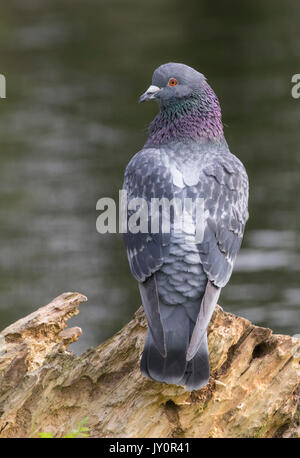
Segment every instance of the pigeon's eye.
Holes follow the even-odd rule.
[[[170,78],[168,84],[168,86],[176,86],[178,83],[176,79],[174,78]]]

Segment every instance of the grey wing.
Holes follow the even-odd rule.
[[[160,223],[158,233],[151,233],[151,207],[150,202],[152,198],[162,199],[162,197],[172,199],[173,187],[172,178],[168,170],[161,161],[160,151],[156,149],[145,149],[136,154],[126,168],[123,190],[127,191],[128,203],[131,199],[138,198],[144,198],[148,205],[148,233],[139,232],[135,234],[129,231],[123,235],[125,245],[131,272],[138,282],[145,312],[150,330],[155,344],[160,353],[165,356],[165,345],[163,328],[160,317],[159,302],[155,279],[153,275],[162,265],[165,257],[169,251],[169,247],[170,233],[162,233]],[[127,223],[135,211],[128,210],[127,215]]]
[[[209,281],[202,301],[200,310],[191,339],[187,354],[187,360],[192,359],[198,349],[217,302],[221,288],[225,286],[231,275],[237,255],[241,245],[245,226],[248,216],[248,177],[242,164],[235,156],[228,154],[223,160],[211,164],[204,168],[198,186],[198,193],[204,200],[204,207],[207,214],[203,240],[198,247],[202,264]]]
[[[148,233],[139,232],[133,233],[128,230],[123,236],[130,267],[132,274],[139,282],[143,282],[161,267],[165,256],[169,251],[170,233],[164,233],[160,230],[156,233],[151,233],[151,207],[150,203],[152,198],[160,199],[164,197],[168,199],[172,199],[173,187],[172,178],[169,171],[162,163],[159,150],[155,149],[144,149],[135,155],[126,168],[123,188],[127,193],[128,204],[133,198],[144,198],[148,205]],[[127,224],[135,211],[135,210],[128,210],[127,215]]]

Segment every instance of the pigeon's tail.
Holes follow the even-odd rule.
[[[141,361],[141,370],[144,375],[150,379],[171,384],[184,385],[188,391],[198,390],[208,383],[209,377],[209,362],[206,331],[202,339],[201,344],[194,357],[189,361],[186,360],[187,351],[195,324],[189,316],[184,305],[166,305],[160,302],[160,310],[165,339],[166,353],[165,357],[158,351],[153,339],[150,328],[148,330],[145,345]]]

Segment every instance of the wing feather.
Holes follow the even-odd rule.
[[[205,200],[205,208],[209,214],[206,223],[203,241],[199,247],[199,252],[204,270],[209,280],[202,301],[199,314],[192,335],[187,354],[187,361],[191,360],[196,354],[200,346],[220,294],[221,288],[225,286],[231,275],[238,252],[240,248],[246,222],[248,218],[248,178],[244,167],[236,157],[230,154],[228,161],[210,165],[203,169],[202,181],[199,185],[199,194],[202,194],[201,189],[212,189],[212,199],[209,192],[202,196]]]
[[[145,149],[135,155],[126,168],[123,189],[127,191],[127,195],[128,201],[134,198],[144,198],[148,204],[148,233],[141,233],[133,234],[129,232],[124,234],[123,237],[132,274],[139,283],[139,287],[143,304],[149,327],[155,346],[162,356],[166,357],[166,346],[163,328],[160,315],[159,300],[156,284],[155,272],[160,269],[169,250],[170,234],[162,233],[160,226],[158,233],[151,234],[151,208],[150,203],[152,198],[156,198],[160,199],[163,197],[171,199],[173,190],[172,182],[172,178],[168,170],[161,160],[160,151],[156,149]],[[133,212],[128,210],[127,221]]]

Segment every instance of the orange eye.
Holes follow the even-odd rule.
[[[169,83],[168,81],[168,86],[176,86],[178,83],[176,79],[174,78],[170,78]]]

